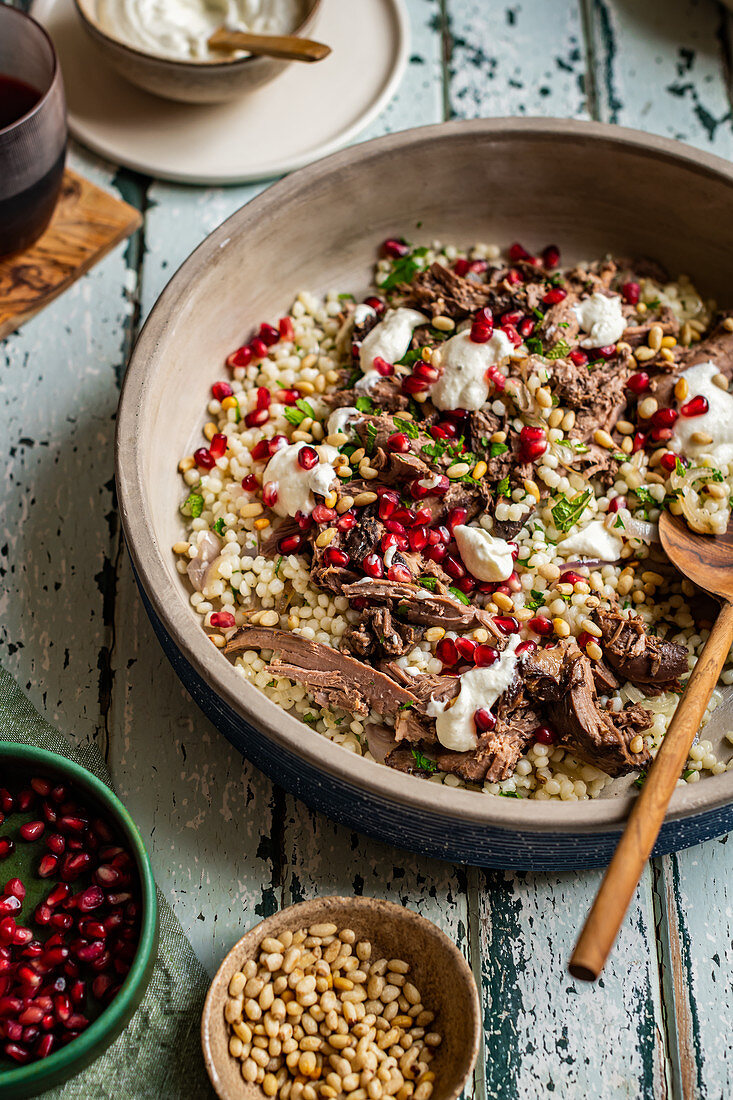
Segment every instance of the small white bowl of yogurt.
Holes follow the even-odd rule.
[[[85,29],[106,61],[131,83],[164,98],[193,103],[214,103],[232,99],[268,82],[281,73],[290,61],[250,55],[243,52],[229,54],[210,50],[207,44],[209,36],[219,27],[256,33],[307,35],[312,27],[321,0],[74,0],[77,11]]]

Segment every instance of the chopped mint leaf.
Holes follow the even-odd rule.
[[[535,318],[541,321],[544,320],[544,313],[540,309],[535,307],[531,311]]]
[[[315,413],[311,405],[303,398],[298,398],[295,403],[296,408],[300,410],[305,417],[315,418]]]
[[[276,686],[276,681],[277,680],[273,679],[268,682],[266,686],[271,688],[272,687]]]
[[[219,537],[223,537],[226,528],[225,523],[223,517],[219,517],[214,525],[214,530]]]
[[[413,708],[415,704],[411,701],[407,701],[409,702],[398,704],[398,711],[402,712]]]
[[[544,352],[544,347],[542,341],[539,337],[530,337],[525,339],[525,344],[529,352],[532,354],[542,355]]]
[[[409,349],[403,357],[397,362],[401,365],[411,366],[420,360],[422,357],[420,349]]]
[[[366,444],[366,452],[371,455],[374,450],[374,444],[379,431],[377,425],[372,422],[368,422],[366,425],[366,433],[367,437]]]
[[[613,525],[615,529],[620,528],[625,530],[625,525],[621,517],[619,516]]]
[[[301,716],[301,720],[306,723],[310,725],[314,725],[318,722],[318,717],[311,713],[307,713]]]
[[[306,416],[305,412],[295,406],[286,406],[284,409],[283,414],[290,424],[296,427],[300,425]]]
[[[580,454],[588,452],[589,448],[586,444],[580,441],[577,441],[567,438],[565,439],[561,439],[557,441],[557,445],[570,448]]]
[[[558,323],[557,327],[560,328],[568,328],[569,326],[569,322],[567,321],[563,321]]]
[[[460,457],[462,461],[470,462],[474,456],[464,452],[464,440],[462,436],[458,439],[453,441],[446,439],[439,439],[423,445],[421,449],[423,453],[434,459],[445,457],[452,460]]]
[[[192,518],[197,518],[201,516],[203,509],[204,501],[203,496],[192,492],[181,505],[180,510],[183,514]]]
[[[684,476],[686,471],[684,466],[679,457],[675,457],[675,473],[679,476]]]
[[[509,475],[500,480],[496,487],[497,495],[505,497],[509,495]]]
[[[416,768],[421,771],[431,774],[437,770],[437,765],[434,761],[423,754],[417,749],[413,748],[411,751],[414,759]]]
[[[485,436],[485,435],[480,437],[480,442],[483,447],[488,447],[489,445],[489,440],[488,436]]]
[[[633,492],[641,503],[656,506],[658,503],[656,499],[648,488],[642,487],[641,486],[634,489]]]
[[[396,428],[408,435],[408,437],[413,439],[419,437],[419,429],[413,421],[400,418],[394,416],[393,421]]]
[[[516,791],[499,791],[498,795],[502,797],[518,799],[521,797]]]
[[[688,769],[683,773],[682,778],[686,781],[694,774],[696,773],[696,769]]]
[[[430,591],[435,591],[437,583],[437,578],[428,576],[424,576],[419,578],[418,582],[420,586]]]
[[[642,788],[647,777],[647,773],[646,770],[641,770],[640,775],[633,781],[633,785],[639,789]]]
[[[468,606],[470,602],[468,598],[461,590],[454,586],[450,586],[449,591],[453,597],[461,603]]]
[[[490,449],[490,457],[496,457],[508,451],[509,449],[507,445],[503,443],[497,442],[492,442]]]
[[[562,496],[552,508],[551,512],[555,526],[564,533],[577,523],[590,501],[593,491],[589,489],[572,499]]]
[[[280,555],[276,563],[275,570],[275,575],[277,576],[279,572],[279,569],[283,561],[283,555]]]
[[[402,284],[410,283],[416,274],[425,267],[424,258],[428,251],[424,246],[412,250],[408,255],[398,258],[392,263],[391,270],[382,282],[378,284],[381,290],[391,290]]]
[[[354,295],[350,293],[339,293],[338,296],[338,300],[343,301],[355,301]]]
[[[371,398],[365,395],[361,395],[356,399],[355,406],[359,412],[370,413],[374,412],[374,404]]]
[[[545,593],[537,590],[531,590],[531,598],[525,601],[525,607],[531,610],[536,610],[545,603]]]

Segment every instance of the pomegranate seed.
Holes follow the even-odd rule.
[[[39,988],[43,980],[40,974],[26,964],[18,967],[15,975],[22,985],[26,986],[31,990],[35,990]]]
[[[400,583],[411,583],[412,579],[412,575],[407,566],[397,563],[392,565],[388,568],[387,575],[389,580]]]
[[[213,612],[210,617],[210,625],[216,628],[225,630],[233,628],[236,624],[234,615],[229,612]]]
[[[523,461],[532,461],[544,454],[547,449],[547,443],[545,429],[537,427],[524,426],[521,430],[520,435],[520,455]]]
[[[228,443],[227,436],[223,433],[216,433],[212,438],[209,449],[210,453],[214,459],[220,458],[225,454]]]
[[[515,651],[517,657],[519,658],[537,650],[537,643],[531,640],[526,640],[518,645]]]
[[[268,507],[273,508],[278,499],[278,492],[277,483],[273,482],[266,482],[262,489],[262,495],[263,503]]]
[[[58,828],[61,833],[72,833],[78,836],[84,835],[88,827],[88,821],[83,818],[71,815],[64,815],[59,819]]]
[[[401,385],[404,392],[410,395],[418,394],[423,392],[428,388],[429,384],[415,375],[411,375],[404,378]]]
[[[584,366],[588,364],[588,356],[581,348],[573,348],[568,355],[568,359],[575,365],[579,367]]]
[[[389,491],[384,491],[380,496],[378,508],[379,517],[383,520],[385,520],[392,516],[399,503],[399,498],[396,493]]]
[[[335,522],[337,529],[341,531],[347,531],[352,529],[356,525],[357,519],[354,511],[350,510],[338,517]]]
[[[446,522],[448,528],[451,535],[457,526],[465,524],[467,516],[467,509],[460,507],[458,507],[451,510],[447,515]]]
[[[253,357],[252,350],[249,346],[244,345],[229,355],[226,360],[226,366],[231,368],[240,367],[247,367],[250,363]]]
[[[212,387],[212,395],[214,399],[220,402],[233,394],[232,387],[226,382],[215,382]]]
[[[30,787],[37,794],[45,798],[51,793],[52,785],[48,779],[40,777],[33,777],[30,781]]]
[[[409,254],[410,250],[409,246],[402,240],[394,238],[389,238],[382,243],[381,250],[383,255],[390,258],[402,258]]]
[[[250,346],[252,354],[254,357],[261,360],[267,357],[268,351],[267,344],[260,338],[256,338],[251,341]]]
[[[65,883],[58,883],[49,893],[46,899],[45,904],[50,907],[54,908],[69,897],[71,893],[71,887]]]
[[[496,366],[492,365],[487,369],[486,378],[493,383],[496,389],[501,392],[505,389],[506,383],[506,378]],[[529,333],[525,333],[525,335],[529,335]]]
[[[415,522],[416,514],[412,509],[405,507],[399,507],[394,512],[392,516],[392,521],[403,526],[413,525]]]
[[[455,641],[453,639],[443,638],[437,643],[436,650],[436,656],[444,665],[452,667],[458,662],[459,656]]]
[[[252,474],[244,477],[241,482],[241,485],[244,490],[248,492],[254,492],[260,487],[256,477]]]
[[[625,508],[627,505],[626,496],[619,496],[610,500],[608,508],[609,513],[614,513],[618,512],[620,508]]]
[[[428,534],[425,526],[415,526],[408,533],[408,539],[411,551],[418,552],[423,550],[427,544],[428,540]]]
[[[279,336],[284,341],[292,341],[294,338],[294,327],[292,319],[288,316],[283,316],[278,323]]]
[[[668,442],[671,439],[673,432],[671,428],[653,428],[649,434],[649,438],[652,443]]]
[[[49,824],[54,824],[58,817],[57,811],[48,801],[44,801],[41,806],[42,814],[45,821]]]
[[[467,576],[455,580],[455,584],[454,586],[464,593],[469,594],[473,591],[477,583],[470,575],[465,575]]]
[[[44,1013],[42,1008],[35,1005],[31,1004],[22,1011],[18,1017],[18,1023],[24,1026],[38,1024],[42,1021]]]
[[[43,926],[48,924],[52,915],[52,910],[46,903],[40,903],[36,908],[34,912],[34,918],[37,924]]]
[[[55,1039],[53,1035],[49,1033],[42,1036],[36,1048],[35,1054],[37,1058],[42,1059],[47,1058],[52,1051],[55,1044]]]
[[[512,310],[504,313],[501,317],[501,322],[503,326],[509,325],[512,326],[516,326],[523,318],[523,313],[519,310]]]
[[[494,729],[496,725],[496,718],[491,711],[485,708],[479,708],[474,714],[474,723],[478,733],[488,732]]]
[[[269,409],[272,400],[272,396],[269,390],[265,387],[258,387],[256,395],[256,409]]]
[[[508,254],[509,260],[513,263],[521,261],[528,261],[532,258],[525,248],[520,243],[516,242],[510,246]]]
[[[645,434],[641,432],[636,432],[632,438],[632,453],[636,453],[644,448],[646,440]]]
[[[68,882],[73,881],[79,877],[82,873],[88,869],[91,863],[91,856],[85,852],[77,852],[73,853],[67,853],[63,858],[61,870],[61,876],[62,880]]]
[[[594,354],[596,357],[608,360],[612,358],[616,355],[616,344],[610,344],[594,349]]]
[[[535,321],[530,318],[525,318],[518,324],[518,331],[523,338],[527,338],[532,335],[535,328]]]
[[[0,916],[4,916],[10,914],[18,912],[22,906],[21,900],[14,895],[8,895],[6,896],[0,897]]]
[[[439,372],[436,368],[421,360],[413,367],[413,375],[418,378],[432,385],[439,378]]]
[[[385,377],[389,377],[393,375],[394,371],[394,365],[383,358],[379,356],[375,356],[372,365],[380,376]]]
[[[468,260],[464,258],[458,258],[454,264],[454,272],[461,277],[463,277],[469,272],[470,264]]]
[[[464,661],[473,662],[475,651],[477,647],[477,643],[466,637],[457,637],[454,644],[459,655]]]
[[[474,652],[474,661],[477,667],[488,667],[494,664],[498,657],[498,651],[491,646],[484,644],[478,644]]]
[[[385,303],[379,298],[375,296],[370,296],[364,299],[364,304],[374,309],[376,313],[381,314],[385,309]]]
[[[4,1018],[11,1017],[17,1017],[23,1008],[23,1003],[21,999],[10,995],[0,996],[0,1017]]]
[[[427,559],[437,563],[442,563],[448,553],[445,547],[441,545],[430,545],[425,549],[424,554]]]
[[[473,321],[476,323],[482,324],[492,330],[494,326],[494,318],[491,309],[487,307],[482,307],[475,315]]]
[[[57,912],[51,916],[50,923],[52,927],[59,931],[67,931],[72,927],[73,919],[70,913]]]
[[[519,625],[516,619],[511,616],[502,616],[500,617],[494,617],[494,623],[496,626],[503,634],[508,635],[519,632]]]
[[[109,975],[105,974],[101,974],[93,979],[92,986],[92,993],[97,1000],[103,1000],[113,982],[113,978]]]
[[[475,343],[480,344],[486,343],[491,339],[492,331],[488,326],[475,321],[472,325],[470,332],[470,340]]]
[[[543,266],[547,269],[555,268],[559,264],[560,258],[560,250],[556,245],[550,244],[542,251],[542,258]]]
[[[279,342],[280,338],[279,330],[270,324],[264,323],[260,326],[260,328],[258,336],[268,347],[273,346]]]
[[[14,809],[14,800],[9,791],[5,788],[0,788],[0,809],[5,814],[10,814]]]
[[[65,851],[66,841],[64,837],[58,833],[53,833],[46,836],[45,841],[46,846],[54,855],[61,855]]]
[[[335,509],[329,508],[322,504],[317,504],[312,511],[312,517],[315,523],[320,524],[330,524],[337,516]]]
[[[626,302],[631,305],[635,305],[639,302],[640,296],[640,285],[636,282],[631,281],[623,284],[621,288],[621,293]]]
[[[14,896],[22,902],[25,899],[26,889],[22,881],[19,878],[15,877],[8,880],[4,887],[5,894],[12,895]]]
[[[215,459],[207,448],[199,448],[194,453],[193,457],[196,465],[204,469],[211,469],[215,464]]]
[[[287,437],[281,434],[277,434],[267,441],[267,453],[271,456],[275,454],[284,447],[289,445],[289,441]]]
[[[463,566],[456,558],[449,554],[444,558],[443,567],[450,576],[455,579],[459,579],[465,577],[465,570]]]
[[[265,439],[260,439],[251,450],[251,456],[253,460],[260,461],[266,458],[270,457],[269,441]]]
[[[551,745],[555,743],[557,739],[556,734],[553,728],[549,726],[544,725],[538,727],[533,731],[532,736],[535,742],[545,745]]]
[[[366,574],[374,578],[378,579],[384,576],[384,569],[383,560],[375,553],[371,553],[363,559],[362,566]]]
[[[488,261],[480,259],[471,262],[469,268],[472,273],[481,274],[488,270]]]
[[[4,1053],[20,1064],[25,1064],[29,1061],[31,1056],[29,1051],[24,1047],[14,1042],[6,1042],[3,1047]]]
[[[523,282],[523,278],[519,271],[514,269],[510,269],[507,273],[506,278],[506,282],[510,284],[515,285]]]
[[[300,397],[300,395],[298,391],[287,388],[278,389],[277,398],[280,404],[291,406],[295,404]]]
[[[673,427],[679,417],[679,413],[674,409],[670,407],[664,407],[657,410],[652,417],[652,423],[655,428],[660,428],[664,429]]]
[[[72,1007],[70,999],[64,992],[54,997],[54,1009],[59,1020],[64,1023],[69,1019],[72,1014]]]
[[[43,878],[49,877],[55,872],[58,862],[56,855],[48,854],[50,855],[45,855],[41,858],[38,869],[38,875]]]
[[[297,454],[297,461],[299,466],[305,470],[310,470],[319,464],[319,457],[314,448],[304,444],[299,450]]]
[[[396,432],[389,436],[387,440],[387,445],[390,451],[397,453],[408,453],[410,450],[410,440],[406,433],[402,432]]]
[[[301,549],[305,541],[304,536],[300,534],[294,534],[289,536],[286,536],[279,540],[278,545],[279,552],[283,554],[295,554]]]
[[[577,583],[583,582],[587,579],[573,570],[567,570],[560,575],[560,583],[567,583],[575,585]]]
[[[584,649],[589,642],[594,640],[593,636],[587,631],[582,631],[579,635],[577,641],[580,648]]]
[[[567,297],[567,291],[559,287],[553,287],[544,295],[542,300],[545,305],[554,305],[559,303]]]
[[[633,394],[638,395],[648,390],[650,382],[649,376],[645,371],[633,373],[628,379],[626,384]]]
[[[35,801],[35,792],[30,788],[25,788],[18,794],[16,802],[16,808],[18,812],[27,812],[31,807]]]
[[[324,557],[327,564],[341,568],[345,568],[349,564],[350,560],[349,554],[337,547],[328,547],[325,552]]]
[[[679,460],[679,456],[673,452],[665,452],[661,457],[660,464],[665,471],[670,472],[674,471]],[[609,503],[609,512],[611,509]]]
[[[688,418],[700,416],[706,414],[710,408],[707,400],[703,395],[696,395],[679,409],[682,416]]]
[[[245,425],[249,428],[263,426],[269,419],[270,414],[268,408],[256,408],[256,409],[247,414],[244,419]]]

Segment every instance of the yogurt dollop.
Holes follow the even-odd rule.
[[[96,15],[101,28],[115,37],[144,52],[179,60],[205,60],[222,58],[222,51],[210,51],[206,41],[218,27],[225,25],[228,29],[267,34],[288,33],[296,27],[300,20],[299,0],[97,0]]]
[[[427,713],[436,718],[436,731],[439,742],[447,749],[459,752],[469,751],[476,748],[478,741],[474,720],[474,713],[481,708],[489,709],[509,687],[514,679],[517,663],[516,649],[520,642],[520,635],[512,635],[508,645],[502,652],[498,660],[490,667],[476,667],[460,676],[460,691],[451,707],[445,703],[431,700],[427,708]]]
[[[593,520],[587,526],[564,539],[560,544],[563,555],[570,551],[574,554],[602,560],[614,561],[619,558],[624,544],[622,538],[610,531],[606,526],[604,520]]]
[[[403,358],[410,346],[414,329],[423,324],[428,323],[428,318],[418,311],[402,307],[386,312],[383,320],[372,329],[363,340],[360,350],[360,363],[363,374],[356,384],[357,389],[367,391],[380,375],[374,368],[374,360],[379,357],[392,364]]]
[[[580,343],[582,347],[597,348],[616,343],[622,337],[626,324],[623,314],[621,297],[617,295],[609,297],[597,292],[573,307],[581,329],[589,335]]]
[[[271,458],[264,471],[263,484],[273,483],[277,490],[277,498],[273,506],[276,515],[293,517],[299,512],[307,516],[311,513],[315,505],[314,493],[324,496],[328,495],[331,485],[336,477],[335,469],[332,463],[338,453],[337,449],[326,444],[317,447],[320,459],[319,463],[309,470],[304,469],[298,461],[298,453],[304,446],[311,446],[303,441],[280,448]]]
[[[679,416],[669,443],[671,450],[696,459],[707,454],[719,465],[733,463],[733,395],[716,386],[712,379],[719,372],[714,363],[710,361],[697,364],[684,371],[681,376],[688,381],[689,391],[685,403],[697,396],[704,396],[708,403],[708,411],[702,415],[694,417]],[[705,433],[713,439],[710,443],[693,442],[692,437],[694,433]]]
[[[460,408],[476,412],[487,402],[489,391],[489,383],[486,377],[486,370],[514,352],[514,346],[505,334],[497,328],[486,343],[476,343],[471,340],[469,330],[457,334],[445,342],[433,357],[432,364],[442,368],[442,373],[431,389],[430,396],[434,405],[441,410],[450,410]]]
[[[349,434],[348,427],[357,419],[362,419],[362,414],[359,410],[352,406],[345,406],[336,409],[331,413],[328,419],[327,426],[329,435],[341,433]]]
[[[499,582],[508,579],[514,570],[514,565],[510,547],[505,540],[493,536],[482,528],[463,525],[459,525],[454,528],[453,534],[462,560],[469,572],[479,580],[489,582]]]

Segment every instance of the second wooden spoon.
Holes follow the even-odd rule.
[[[677,569],[700,587],[723,600],[722,608],[698,659],[641,791],[633,806],[627,823],[570,960],[569,970],[574,977],[589,981],[597,979],[615,940],[644,866],[652,851],[667,809],[733,640],[733,528],[730,524],[725,535],[711,536],[696,534],[679,518],[664,511],[660,519],[659,532],[664,551]]]
[[[245,50],[254,55],[309,62],[321,61],[331,53],[331,48],[325,44],[293,35],[263,35],[229,30],[225,27],[220,27],[208,38],[208,46],[215,50]]]

